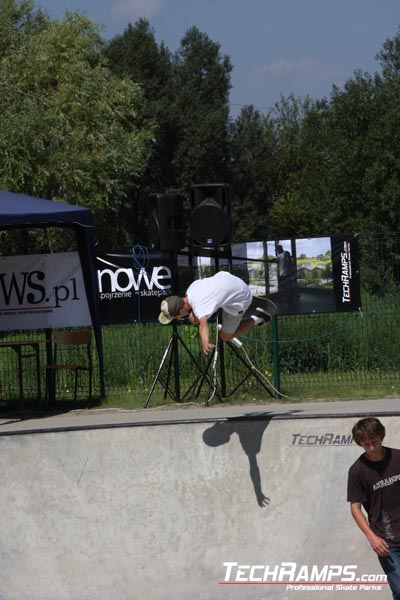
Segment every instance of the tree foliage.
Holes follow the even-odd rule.
[[[230,73],[232,68],[228,57],[221,55],[220,46],[195,27],[188,30],[175,53],[168,51],[163,43],[157,44],[154,32],[147,20],[141,18],[133,27],[130,23],[123,34],[112,39],[105,51],[111,70],[142,85],[146,99],[147,117],[156,121],[156,135],[145,178],[148,191],[187,190],[191,183],[201,181],[213,181],[226,177],[229,152],[229,139],[228,132],[229,114],[228,97],[230,86]]]
[[[174,74],[177,93],[176,108],[178,142],[173,160],[177,185],[183,191],[189,184],[224,180],[228,177],[227,168],[229,153],[228,126],[229,113],[228,98],[230,86],[230,73],[232,68],[229,58],[221,55],[220,45],[214,42],[205,34],[200,32],[195,26],[186,32],[174,57]]]
[[[220,45],[195,27],[188,28],[175,52],[158,42],[153,29],[145,18],[127,26],[124,32],[106,43],[95,24],[78,13],[67,13],[63,20],[51,20],[45,12],[35,9],[32,0],[3,0],[0,5],[0,184],[1,188],[88,206],[93,209],[97,236],[104,248],[126,249],[134,242],[145,241],[146,198],[150,192],[176,192],[188,195],[192,183],[231,182],[235,195],[233,206],[235,241],[272,238],[308,237],[346,231],[393,232],[400,228],[400,214],[397,207],[400,190],[400,33],[385,42],[378,55],[381,71],[371,74],[356,71],[341,89],[333,87],[330,97],[320,100],[290,97],[280,99],[266,115],[247,105],[234,121],[228,116],[232,66],[229,57],[222,53]]]
[[[341,89],[333,87],[330,98],[318,101],[284,98],[265,117],[246,107],[232,127],[233,180],[245,207],[240,210],[240,224],[247,238],[260,238],[260,226],[274,238],[326,235],[335,232],[360,231],[376,232],[399,231],[400,215],[397,207],[400,190],[400,139],[400,114],[397,101],[400,91],[400,34],[392,40],[387,40],[378,56],[382,71],[371,75],[357,70]],[[265,144],[267,130],[271,141]]]
[[[266,239],[270,230],[269,213],[279,193],[277,175],[278,146],[274,128],[274,123],[270,115],[264,116],[250,106],[243,109],[231,128],[231,157],[232,185],[235,192],[235,202],[233,211],[235,239],[241,240],[252,239]]]
[[[52,21],[44,15],[33,13],[30,3],[14,3],[8,0],[0,12],[0,22],[15,42],[12,48],[4,48],[0,68],[0,186],[4,189],[89,207],[93,211],[97,235],[105,246],[113,245],[120,228],[118,220],[121,200],[124,198],[127,180],[138,182],[143,171],[152,133],[150,128],[141,126],[142,93],[139,86],[129,81],[113,76],[104,63],[102,52],[102,41],[94,24],[78,13],[68,13],[62,21]]]

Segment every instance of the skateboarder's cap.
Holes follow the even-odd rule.
[[[183,308],[184,304],[182,297],[177,296],[170,296],[161,302],[161,311],[158,318],[159,322],[164,325],[170,323],[177,315],[178,317],[179,311]]]

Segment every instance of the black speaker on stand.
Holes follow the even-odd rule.
[[[178,276],[176,270],[176,254],[185,246],[183,220],[183,197],[176,194],[152,194],[148,197],[147,216],[149,246],[154,250],[166,251],[170,253],[172,277],[172,293],[176,293],[176,282]],[[191,392],[193,385],[182,395],[180,384],[179,353],[179,345],[187,353],[199,372],[199,377],[204,377],[202,366],[197,360],[179,333],[177,321],[173,320],[171,337],[165,350],[145,403],[146,409],[158,381],[164,389],[164,400],[168,395],[176,402],[182,402],[186,395]],[[166,367],[166,375],[164,372]]]
[[[214,247],[232,243],[231,206],[231,189],[229,185],[225,183],[214,183],[212,184],[197,184],[191,186],[190,203],[191,215],[190,222],[191,232],[194,243],[204,247]]]
[[[155,193],[148,196],[147,213],[147,221],[149,246],[153,249],[172,251],[177,251],[183,248],[184,244],[183,209],[183,196],[175,194],[168,194]]]
[[[232,253],[231,249],[232,237],[232,227],[231,212],[232,192],[230,186],[225,183],[205,183],[191,185],[190,202],[190,225],[192,241],[192,248],[197,245],[203,248],[202,254],[208,254],[204,249],[209,248],[209,255],[215,262],[215,272],[219,271],[220,258],[228,259],[229,270],[232,271]],[[210,382],[214,379],[218,356],[219,356],[221,385],[221,393],[216,395],[220,398],[226,395],[226,384],[224,350],[223,344],[220,340],[210,359],[208,367],[212,364]],[[212,388],[210,383],[208,397]]]

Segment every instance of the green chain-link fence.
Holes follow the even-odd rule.
[[[322,398],[371,397],[397,395],[400,391],[400,342],[399,329],[400,235],[360,236],[361,279],[362,285],[362,313],[342,313],[278,316],[274,325],[252,329],[247,337],[242,338],[243,348],[236,351],[224,344],[224,370],[219,357],[216,372],[219,387],[225,375],[227,396],[238,386],[231,398],[237,401],[266,401],[278,398],[277,387],[282,401]],[[107,406],[117,405],[131,408],[144,405],[164,354],[173,334],[173,327],[156,324],[119,325],[103,327],[106,400],[99,400],[98,368],[95,374],[95,396],[100,404]],[[179,335],[190,351],[191,358],[182,343],[178,341],[179,379],[181,397],[186,402],[204,402],[210,390],[208,382],[199,380],[198,362],[203,368],[208,364],[201,351],[196,327],[180,324],[177,328]],[[17,406],[18,388],[16,357],[12,350],[1,348],[0,353],[0,401],[3,407]],[[160,377],[149,400],[149,406],[172,403],[174,399],[164,392],[170,359],[169,354]],[[24,360],[24,392],[28,403],[36,398],[36,384],[34,358]],[[64,373],[57,381],[57,398],[71,400],[73,393],[72,380]],[[1,333],[3,339],[45,339],[44,331]],[[43,390],[45,385],[46,343],[41,347],[42,378]],[[78,395],[83,402],[87,391],[87,382],[83,374]],[[174,391],[175,373],[171,362],[170,385]],[[265,376],[271,384],[269,393],[261,383]],[[250,360],[251,370],[242,363],[238,355]],[[215,335],[215,323],[211,327],[211,337]],[[212,402],[218,401],[218,394],[213,397]]]

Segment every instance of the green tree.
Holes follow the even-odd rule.
[[[175,178],[174,185],[181,191],[187,190],[190,184],[197,183],[226,181],[228,176],[229,144],[228,128],[229,122],[229,110],[228,101],[230,86],[230,75],[232,68],[228,55],[221,55],[219,44],[212,41],[206,34],[199,31],[195,26],[186,32],[174,57],[174,82],[176,93],[175,109],[177,129],[177,143],[173,161]]]
[[[136,85],[140,85],[144,95],[144,101],[142,113],[143,126],[152,128],[154,133],[144,172],[141,177],[139,186],[133,185],[128,191],[123,207],[124,218],[132,233],[132,241],[146,241],[146,225],[147,207],[145,199],[151,192],[163,192],[175,186],[173,159],[177,141],[177,127],[174,108],[176,91],[174,85],[171,53],[162,42],[158,44],[155,38],[155,33],[146,19],[139,19],[134,25],[129,24],[122,34],[114,36],[105,47],[104,51],[110,68],[115,75],[121,78],[128,78]]]
[[[308,99],[282,98],[265,118],[252,115],[246,108],[234,124],[232,141],[233,171],[243,202],[241,226],[246,232],[258,234],[260,226],[275,237],[313,236],[352,231],[397,231],[400,225],[400,214],[397,207],[400,190],[400,114],[398,110],[398,100],[400,92],[400,34],[387,41],[378,55],[381,65],[381,73],[370,74],[356,71],[341,89],[333,87],[330,99],[315,102]],[[265,146],[264,136],[267,123],[272,144]],[[256,228],[251,228],[251,221],[258,223]],[[244,130],[253,131],[253,135],[245,134]]]
[[[301,152],[307,153],[307,160],[299,190],[315,234],[352,231],[371,232],[399,231],[400,215],[397,207],[400,190],[400,114],[398,110],[398,99],[400,92],[400,38],[398,33],[393,40],[387,40],[377,57],[381,64],[381,73],[370,74],[356,71],[340,90],[334,86],[329,103],[323,105],[319,114],[319,123],[315,130],[316,135],[307,137],[304,133],[314,115],[308,114],[303,123],[303,136],[306,141]],[[315,160],[310,160],[310,151],[314,153]]]
[[[232,125],[230,146],[231,158],[231,175],[235,198],[233,209],[235,241],[266,239],[271,231],[271,224],[269,218],[271,209],[279,192],[277,178],[277,164],[278,148],[273,119],[269,114],[265,116],[251,106],[242,109],[240,114]]]
[[[145,172],[141,179],[140,187],[130,193],[131,207],[131,218],[141,225],[135,229],[143,231],[146,214],[145,198],[151,192],[176,191],[187,195],[191,183],[226,181],[229,150],[228,127],[229,118],[228,99],[231,66],[228,57],[221,55],[219,46],[194,27],[187,31],[177,51],[172,55],[163,43],[157,44],[154,32],[147,20],[141,19],[134,25],[130,24],[124,32],[111,40],[105,51],[111,69],[120,76],[128,77],[143,88],[146,109],[142,114],[145,122],[154,122],[155,134]]]
[[[312,172],[312,167],[317,161],[318,152],[314,145],[319,144],[320,122],[320,107],[308,98],[302,100],[291,96],[281,99],[265,117],[251,107],[244,108],[232,127],[231,144],[232,159],[231,164],[233,182],[240,199],[240,206],[237,219],[240,239],[265,239],[269,237],[282,238],[306,235],[310,232],[310,223],[307,205],[303,192],[303,183],[307,172]]]
[[[2,0],[0,4],[0,57],[12,53],[19,45],[21,40],[26,36],[40,30],[46,24],[47,20],[46,16],[41,10],[34,10],[34,3],[30,0]]]
[[[170,186],[173,179],[172,170],[172,164],[176,143],[176,125],[173,108],[176,92],[174,88],[172,60],[170,52],[163,42],[157,44],[154,31],[146,19],[139,19],[134,25],[129,24],[122,34],[114,36],[105,47],[105,53],[110,69],[121,78],[128,78],[136,84],[140,84],[144,94],[145,101],[142,113],[143,120],[155,128],[155,134],[144,174],[141,180],[141,192],[161,191]]]
[[[332,93],[330,106],[326,121],[327,132],[325,153],[323,159],[320,175],[325,182],[325,193],[318,203],[324,212],[326,225],[332,232],[344,232],[359,228],[368,221],[371,207],[368,197],[365,193],[364,178],[371,159],[368,137],[371,126],[375,118],[376,105],[375,100],[375,88],[373,79],[367,74],[356,72],[353,78],[347,81],[342,91],[335,87]]]
[[[7,50],[3,48],[3,58],[0,65],[0,186],[5,189],[86,206],[92,209],[98,238],[103,245],[110,248],[122,243],[128,234],[119,223],[120,205],[126,193],[127,181],[138,181],[143,172],[152,134],[151,128],[142,126],[140,114],[143,106],[143,98],[139,86],[113,76],[104,63],[101,38],[95,24],[78,13],[67,13],[64,19],[53,21],[41,13],[36,27],[18,27],[35,20],[35,14],[30,3],[7,0],[0,8],[0,26],[14,32],[15,44]],[[53,248],[57,247],[56,241],[50,239]],[[15,8],[14,14],[9,8],[13,3]]]
[[[400,228],[400,216],[398,208],[398,203],[400,195],[400,114],[398,106],[398,100],[400,93],[400,31],[394,38],[385,42],[381,51],[377,56],[382,70],[381,74],[376,74],[374,80],[375,88],[374,117],[368,133],[368,148],[369,160],[363,182],[363,192],[370,197],[370,225],[374,227],[375,231],[385,231],[398,232]]]

